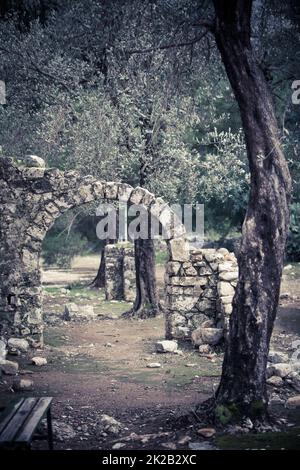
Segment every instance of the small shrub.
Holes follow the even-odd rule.
[[[295,262],[300,262],[300,203],[295,203],[291,205],[291,212],[290,225],[289,234],[286,251],[288,260]]]

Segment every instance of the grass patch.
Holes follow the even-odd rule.
[[[217,447],[226,450],[235,450],[258,449],[278,450],[282,449],[295,450],[299,450],[300,446],[300,428],[299,427],[287,432],[267,433],[247,434],[238,436],[232,435],[224,435],[216,438],[215,443]]]
[[[45,344],[51,347],[59,347],[67,345],[72,345],[72,341],[70,337],[66,334],[63,333],[61,329],[51,328],[53,327],[47,327],[44,332],[44,340]]]
[[[56,368],[60,370],[64,373],[77,374],[95,374],[97,375],[103,373],[107,374],[111,369],[112,371],[112,366],[104,362],[87,355],[82,354],[71,357],[61,356],[53,359],[52,367],[54,364]]]
[[[167,388],[182,387],[192,382],[195,378],[195,376],[202,377],[220,377],[220,372],[218,367],[213,370],[209,367],[203,367],[198,365],[194,367],[186,367],[186,364],[163,364],[163,368],[156,369],[146,368],[146,363],[144,368],[135,369],[128,370],[127,368],[121,369],[121,367],[114,377],[123,382],[128,382],[150,384],[154,384],[159,382],[164,384]]]
[[[160,250],[156,250],[155,255],[155,260],[157,265],[164,265],[168,260],[168,255],[167,251]]]

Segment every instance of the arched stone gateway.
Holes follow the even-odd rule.
[[[0,309],[1,335],[23,336],[34,346],[42,343],[43,333],[41,277],[39,263],[43,240],[47,232],[57,218],[71,208],[94,201],[109,200],[128,200],[129,204],[142,204],[159,219],[165,230],[169,255],[169,259],[166,265],[166,338],[190,336],[191,331],[210,318],[210,326],[216,326],[220,329],[226,325],[225,317],[230,311],[237,269],[235,258],[226,251],[204,250],[190,251],[185,236],[185,229],[165,202],[148,191],[139,187],[135,188],[123,183],[99,181],[92,176],[82,176],[74,171],[62,171],[52,168],[46,170],[43,160],[36,157],[31,157],[24,161],[25,165],[10,158],[0,158],[0,207],[1,213],[0,236]]]

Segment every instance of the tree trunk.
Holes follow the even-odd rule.
[[[260,419],[267,417],[267,399],[265,375],[270,341],[278,306],[281,278],[289,220],[289,199],[291,188],[291,180],[287,164],[280,147],[280,138],[271,95],[264,76],[254,57],[250,41],[250,23],[252,2],[248,0],[214,0],[216,19],[214,30],[216,41],[229,79],[239,105],[245,136],[251,176],[251,188],[247,211],[243,226],[241,247],[238,259],[239,277],[230,320],[229,335],[226,345],[221,381],[216,396],[215,417],[224,423],[247,416]]]
[[[155,268],[155,258],[154,243],[152,239],[143,240],[138,238],[135,242],[135,258],[136,280],[136,298],[132,310],[124,314],[124,316],[129,317],[148,318],[157,316],[160,312],[159,298],[157,292]]]
[[[136,280],[136,298],[132,310],[125,313],[125,316],[144,318],[149,318],[158,315],[161,311],[157,289],[156,281],[155,256],[154,242],[151,238],[151,229],[149,226],[148,240],[139,239],[135,240],[135,258]],[[155,156],[155,149],[152,140],[153,125],[151,123],[151,118],[152,108],[151,105],[147,115],[143,120],[141,130],[144,137],[145,145],[145,154],[140,156],[139,181],[140,187],[144,187],[146,183],[150,163]]]
[[[90,287],[98,289],[104,287],[105,285],[105,259],[104,252],[105,246],[101,252],[101,257],[99,266],[97,274],[93,281],[91,282]]]

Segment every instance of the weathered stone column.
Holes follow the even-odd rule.
[[[40,157],[29,156],[21,161],[17,161],[12,158],[0,158],[0,209],[1,213],[0,234],[0,334],[10,336],[25,336],[32,345],[40,345],[43,340],[42,297],[39,262],[44,237],[56,218],[70,208],[100,198],[104,197],[105,185],[91,177],[83,177],[75,172],[62,172],[56,169],[45,169],[45,163]]]
[[[105,292],[106,300],[119,300],[134,301],[135,297],[135,287],[136,283],[135,278],[135,271],[134,248],[127,242],[118,242],[120,243],[106,245],[104,254],[105,258]]]
[[[0,235],[0,312],[1,334],[28,336],[33,341],[40,342],[42,338],[42,304],[39,265],[39,255],[41,248],[41,232],[38,226],[33,223],[33,219],[38,215],[40,206],[41,194],[32,194],[28,189],[28,181],[35,182],[44,176],[43,160],[36,160],[37,167],[18,167],[12,159],[0,158],[0,208],[1,212]],[[47,215],[51,220],[51,214]]]

